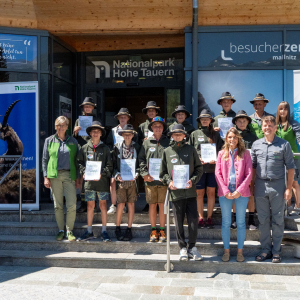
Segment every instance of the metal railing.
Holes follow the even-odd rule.
[[[0,186],[2,184],[7,177],[17,166],[19,163],[19,222],[22,222],[22,161],[23,155],[19,156],[20,155],[2,155],[1,154],[0,159],[5,158],[17,158],[17,159],[13,165],[11,167],[6,174],[4,174],[0,182]]]

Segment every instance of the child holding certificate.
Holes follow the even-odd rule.
[[[200,124],[199,128],[191,134],[189,141],[190,145],[194,146],[197,151],[203,167],[204,172],[196,187],[197,189],[197,205],[199,217],[198,227],[201,228],[207,227],[208,228],[214,228],[212,217],[215,201],[215,191],[217,184],[215,177],[215,166],[218,152],[220,151],[223,145],[223,141],[218,132],[214,131],[213,124],[214,120],[212,112],[204,108],[196,120],[201,123]],[[204,216],[203,212],[204,208],[204,199],[205,189],[207,196],[207,219],[205,223]]]
[[[162,156],[164,149],[168,147],[170,142],[169,138],[162,133],[167,130],[167,125],[162,117],[158,117],[153,118],[148,127],[149,131],[153,132],[153,136],[144,141],[141,147],[139,154],[140,174],[143,178],[145,183],[146,200],[149,205],[149,216],[151,225],[150,242],[166,242],[165,227],[165,222],[166,220],[164,212],[164,203],[167,191],[167,185],[164,185],[159,179],[159,174]],[[160,228],[156,229],[157,205],[159,206],[159,212]]]
[[[87,221],[88,225],[87,230],[78,241],[85,241],[94,238],[92,227],[93,219],[94,215],[95,201],[98,200],[101,211],[102,227],[102,239],[106,242],[111,240],[106,230],[107,214],[107,204],[106,202],[109,198],[109,184],[111,175],[113,170],[113,166],[110,153],[110,149],[100,140],[101,136],[105,136],[105,130],[99,121],[94,121],[86,130],[87,133],[91,138],[86,145],[81,148],[78,157],[80,173],[85,179],[85,200],[87,203]]]
[[[134,216],[135,205],[134,205],[137,200],[137,184],[136,180],[139,174],[138,165],[138,153],[140,148],[139,144],[134,142],[133,139],[137,134],[132,125],[128,124],[123,127],[123,129],[118,131],[118,134],[123,137],[123,141],[115,144],[112,154],[113,158],[114,172],[113,174],[117,182],[117,204],[116,229],[115,233],[118,240],[129,241],[132,239],[132,233],[131,229]],[[122,232],[120,226],[124,207],[127,202],[128,208],[128,226],[124,235]]]
[[[197,237],[197,229],[198,219],[196,193],[196,184],[202,176],[203,168],[198,156],[196,149],[185,142],[189,137],[182,124],[176,124],[168,134],[173,140],[168,148],[164,150],[160,170],[160,176],[159,176],[163,183],[168,185],[170,192],[175,221],[177,237],[180,249],[180,259],[185,261],[191,258],[195,260],[202,260],[202,257],[195,246]],[[188,246],[185,240],[184,229],[184,223],[185,215],[187,216],[188,224],[189,237]]]

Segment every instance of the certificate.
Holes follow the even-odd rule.
[[[100,180],[101,173],[101,169],[102,163],[101,161],[87,161],[86,163],[85,176],[85,180],[89,181],[96,180]]]
[[[123,181],[127,181],[134,180],[136,172],[136,159],[122,159],[120,161],[120,165],[121,173],[120,175]]]
[[[230,117],[225,117],[227,118],[222,118],[218,119],[218,127],[220,128],[220,132],[221,138],[225,138],[228,130],[232,127],[233,127],[232,120],[232,118]]]
[[[161,163],[161,159],[159,158],[150,158],[149,163],[149,175],[152,176],[155,180],[159,180],[159,176]]]
[[[79,116],[79,125],[81,128],[81,129],[78,133],[79,136],[88,136],[87,132],[86,131],[87,127],[91,126],[93,121],[93,117],[91,116]]]
[[[174,165],[173,170],[173,182],[174,186],[178,189],[186,189],[187,187],[187,183],[189,180],[189,165]]]
[[[201,158],[203,162],[209,163],[211,161],[216,161],[216,144],[212,143],[213,144],[208,143],[206,144],[201,144]]]

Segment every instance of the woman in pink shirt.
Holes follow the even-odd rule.
[[[246,150],[241,136],[236,128],[230,128],[227,133],[223,150],[219,152],[215,172],[217,182],[219,187],[218,191],[219,201],[221,207],[222,217],[222,236],[224,247],[224,253],[222,260],[226,262],[230,259],[230,239],[231,211],[234,200],[236,208],[237,236],[238,248],[236,261],[240,262],[244,261],[243,249],[246,233],[246,228],[245,217],[249,196],[251,195],[249,186],[252,179],[252,163],[249,150]]]

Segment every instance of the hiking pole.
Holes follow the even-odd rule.
[[[164,214],[168,215],[167,216],[167,262],[165,265],[165,270],[168,272],[166,273],[170,273],[170,271],[174,269],[174,268],[170,261],[170,208],[169,193],[169,189],[167,189],[167,191],[164,206]]]

